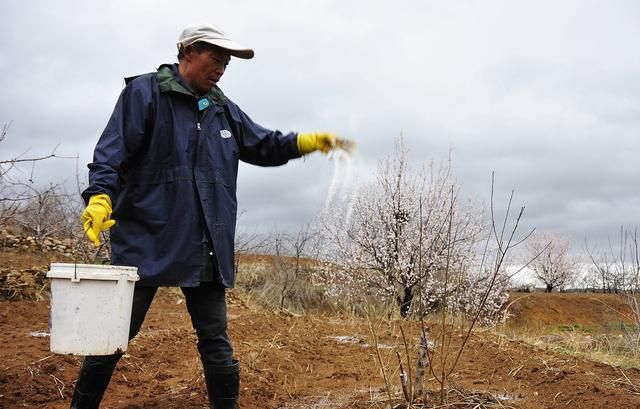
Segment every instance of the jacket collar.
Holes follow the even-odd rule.
[[[195,96],[179,73],[177,64],[162,64],[157,71],[157,76],[160,92],[175,92],[192,96]],[[226,102],[226,98],[222,91],[216,85],[207,93],[206,98],[212,103],[220,105],[224,104]]]

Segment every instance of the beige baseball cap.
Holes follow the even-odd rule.
[[[233,41],[220,29],[213,25],[197,25],[185,29],[179,37],[177,45],[179,49],[194,43],[200,41],[215,45],[228,51],[232,56],[244,59],[250,59],[254,57],[254,50],[239,44]]]

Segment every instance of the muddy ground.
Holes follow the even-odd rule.
[[[323,316],[300,316],[278,315],[248,308],[240,301],[232,299],[229,313],[231,334],[241,363],[242,394],[240,402],[242,408],[382,408],[385,397],[382,379],[366,322],[360,319]],[[505,340],[490,333],[481,333],[474,337],[453,379],[461,389],[471,392],[485,391],[502,398],[505,406],[524,408],[640,408],[640,391],[633,385],[640,385],[640,371],[636,369],[617,369],[607,365],[547,352],[522,343]],[[104,400],[103,408],[206,408],[205,389],[193,334],[185,305],[159,301],[152,306],[140,336],[131,343],[128,352],[119,365]],[[79,357],[54,355],[49,352],[49,339],[42,334],[48,331],[48,302],[0,302],[0,408],[67,408],[80,361]],[[389,334],[384,327],[379,335],[383,353],[388,356],[389,346],[401,346],[401,337]]]
[[[260,309],[232,291],[229,295],[229,324],[237,355],[242,364],[240,408],[316,408],[390,408],[367,319],[349,316],[278,314]],[[537,408],[640,408],[640,370],[619,368],[545,350],[498,335],[495,331],[480,331],[473,336],[450,381],[468,396],[476,392],[479,401],[497,398],[503,407],[530,409]],[[196,340],[184,302],[165,291],[154,301],[141,332],[130,344],[129,349],[117,368],[102,405],[105,409],[180,408],[207,408],[206,393],[200,363],[195,346]],[[0,301],[0,408],[68,408],[81,357],[50,354],[48,333],[49,301]],[[399,389],[395,351],[404,351],[399,325],[383,325],[376,331],[379,337],[380,353],[396,397]],[[570,296],[556,296],[552,303],[539,294],[526,299],[536,300],[534,311],[549,310],[548,305],[558,312],[569,311],[577,304]],[[418,325],[405,323],[403,327],[411,343],[416,343]],[[514,308],[516,319],[528,320],[523,314],[531,315],[530,308]],[[19,266],[18,260],[6,256],[0,262]],[[426,407],[435,407],[434,397],[428,394]],[[427,387],[433,391],[437,387],[431,376]],[[455,333],[452,338],[453,349],[461,340]],[[452,394],[450,402],[456,401],[461,396]],[[592,318],[597,322],[604,318],[596,314]],[[611,309],[603,308],[603,314]]]

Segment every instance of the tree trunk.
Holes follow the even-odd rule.
[[[404,287],[402,295],[397,297],[397,301],[399,306],[400,314],[402,318],[406,318],[409,314],[411,306],[413,299],[413,287]]]

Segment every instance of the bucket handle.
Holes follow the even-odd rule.
[[[71,279],[72,282],[80,282],[80,278],[78,278],[77,274],[78,256],[79,248],[82,244],[84,237],[91,226],[88,226],[84,231],[82,236],[77,239],[75,245],[73,253],[74,257],[74,273]],[[102,236],[103,240],[101,244],[96,251],[93,257],[92,263],[95,263],[99,254],[103,247],[106,243],[106,236],[104,232],[100,232],[101,237]]]

